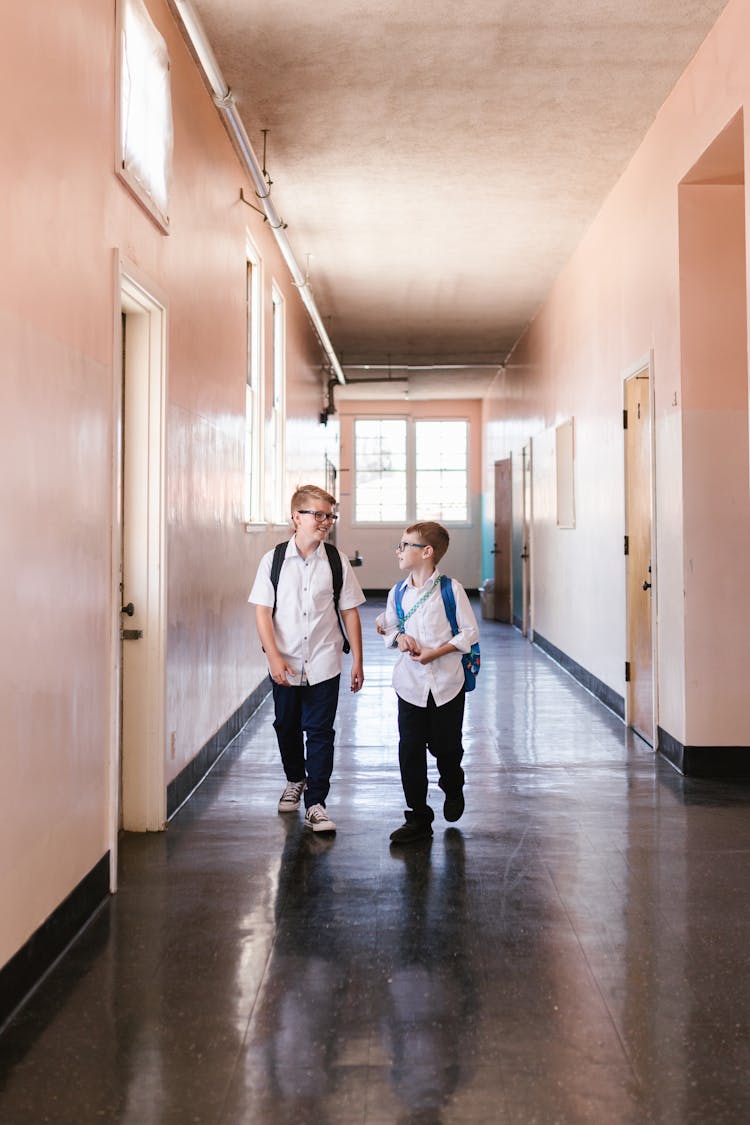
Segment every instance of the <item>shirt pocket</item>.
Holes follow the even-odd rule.
[[[333,585],[331,572],[326,562],[323,566],[317,566],[312,576],[310,584],[311,604],[316,616],[321,616],[328,608],[333,606]]]

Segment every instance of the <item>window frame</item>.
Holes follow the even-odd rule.
[[[267,510],[267,523],[279,525],[285,523],[284,500],[285,477],[286,385],[286,314],[285,299],[278,285],[273,281],[271,288],[271,333],[270,408],[267,424],[267,432],[271,437],[264,461],[266,469],[265,491]]]
[[[375,414],[357,414],[352,417],[352,435],[351,439],[353,496],[351,526],[364,529],[399,528],[418,522],[416,511],[416,422],[463,421],[467,428],[466,466],[467,514],[466,520],[440,520],[447,528],[468,529],[474,526],[471,514],[471,419],[466,416],[443,416],[394,414],[379,413]],[[388,520],[378,521],[357,519],[357,452],[356,427],[358,422],[400,420],[406,422],[406,520]]]
[[[410,457],[409,424],[410,419],[407,415],[395,414],[391,415],[380,414],[376,415],[356,415],[352,421],[352,450],[354,495],[353,500],[352,525],[358,527],[404,527],[404,521],[360,520],[356,519],[357,505],[357,441],[356,428],[357,422],[369,422],[396,421],[405,423],[406,477],[406,515],[407,521],[410,508],[410,498],[409,483],[411,474]]]
[[[246,292],[246,372],[243,483],[243,517],[248,526],[263,526],[264,465],[263,446],[264,385],[262,364],[263,342],[263,306],[262,261],[249,236],[246,241],[245,270]]]
[[[414,438],[414,504],[415,520],[421,521],[430,517],[421,517],[417,511],[418,494],[417,485],[420,471],[430,471],[419,469],[417,463],[417,428],[419,424],[448,423],[460,423],[464,425],[466,434],[465,461],[463,470],[465,483],[465,503],[466,517],[462,519],[447,520],[441,517],[440,522],[449,527],[465,527],[471,525],[470,514],[470,422],[468,418],[460,417],[430,417],[416,417],[412,419]]]
[[[143,182],[128,165],[123,139],[124,121],[123,117],[124,81],[127,68],[125,62],[125,11],[129,7],[133,10],[139,7],[146,16],[156,38],[163,44],[166,61],[166,79],[168,106],[168,134],[165,139],[164,153],[166,202],[168,207],[170,183],[173,167],[174,120],[171,80],[171,65],[166,41],[157,28],[143,0],[116,0],[116,27],[117,39],[115,73],[116,90],[115,95],[116,114],[115,127],[115,172],[119,180],[164,234],[169,234],[170,220],[168,212],[149,191],[148,184]]]

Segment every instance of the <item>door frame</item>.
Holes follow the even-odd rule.
[[[493,465],[494,509],[494,539],[492,552],[493,558],[494,604],[493,619],[502,623],[512,624],[512,546],[513,542],[512,497],[512,455],[496,460]],[[504,479],[505,485],[503,492],[505,500],[504,508],[507,515],[507,536],[502,544],[497,533],[498,525],[498,500],[500,493],[499,482],[505,467]],[[501,587],[498,582],[498,576],[502,571],[505,584]]]
[[[657,566],[658,552],[657,548],[656,461],[654,352],[652,348],[640,360],[634,363],[622,374],[622,391],[623,413],[626,407],[626,382],[644,372],[648,373],[649,391],[650,432],[649,436],[650,476],[651,570],[651,646],[652,668],[652,749],[656,751],[659,709],[658,686],[658,581]],[[625,562],[625,663],[630,657],[628,572]],[[623,513],[627,515],[628,483],[627,447],[623,431]],[[631,728],[631,686],[626,682],[624,695],[625,701],[625,725]]]
[[[522,588],[523,594],[522,615],[522,633],[532,643],[534,639],[534,624],[533,615],[534,609],[533,586],[534,549],[533,544],[534,531],[533,508],[533,437],[529,436],[521,450],[523,499],[522,518],[523,537],[522,550],[527,552],[522,558]]]
[[[146,544],[147,617],[144,642],[147,646],[148,686],[140,703],[144,710],[146,736],[139,761],[133,764],[143,775],[142,793],[134,808],[127,808],[124,827],[142,831],[161,831],[166,823],[165,747],[166,713],[166,636],[167,624],[166,559],[166,404],[167,360],[167,303],[165,295],[138,268],[115,250],[114,259],[114,334],[112,396],[112,484],[110,698],[109,844],[110,848],[110,889],[116,890],[120,808],[123,797],[120,784],[122,680],[121,631],[121,572],[124,528],[122,507],[123,481],[123,313],[144,314],[148,319],[146,390],[143,412],[147,435],[145,454],[148,462],[148,500],[141,518]]]

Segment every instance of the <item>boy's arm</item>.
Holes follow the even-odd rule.
[[[385,647],[397,647],[396,642],[399,635],[399,623],[395,605],[395,586],[389,592],[387,602],[386,610],[376,618],[375,624],[378,634],[383,636]]]
[[[277,647],[273,624],[272,607],[263,605],[256,605],[256,626],[267,660],[271,677],[275,682],[284,685],[288,684],[287,673],[293,674],[293,670],[286,664]]]
[[[430,649],[426,648],[411,651],[411,655],[414,660],[419,663],[425,665],[449,653],[458,651],[456,647],[453,643],[447,643],[435,648]],[[405,649],[401,651],[409,651]]]
[[[457,651],[462,654],[470,652],[472,646],[478,639],[478,629],[475,617],[467,595],[461,584],[453,580],[454,599],[456,603],[456,622],[459,631],[452,638],[450,642],[436,648],[431,649],[423,648],[419,653],[412,653],[414,659],[423,664],[427,664],[440,657],[449,653]]]
[[[364,683],[363,662],[363,653],[361,623],[357,607],[340,611],[350,644],[352,653],[351,692],[358,692]]]

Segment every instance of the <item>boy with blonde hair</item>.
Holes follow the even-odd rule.
[[[256,606],[256,626],[268,663],[275,709],[274,725],[287,783],[278,803],[278,812],[297,812],[304,793],[305,826],[316,832],[332,832],[337,829],[326,810],[334,753],[334,719],[338,700],[342,652],[352,650],[351,691],[358,692],[364,683],[360,618],[356,607],[366,601],[346,556],[325,539],[336,520],[334,496],[315,485],[300,486],[291,498],[292,538],[263,556],[248,600]]]
[[[393,844],[405,844],[431,836],[434,813],[428,802],[427,751],[436,758],[440,786],[445,795],[443,811],[446,822],[456,822],[464,812],[464,785],[462,731],[465,696],[465,683],[462,657],[479,640],[476,620],[463,586],[453,578],[450,582],[455,603],[457,631],[454,636],[442,595],[440,573],[437,567],[449,547],[449,533],[439,522],[423,521],[408,526],[396,548],[400,570],[407,572],[407,577],[390,590],[386,610],[376,620],[376,628],[384,636],[386,646],[398,649],[400,655],[393,672],[393,685],[398,697],[399,762],[406,805],[404,824],[389,836]]]

